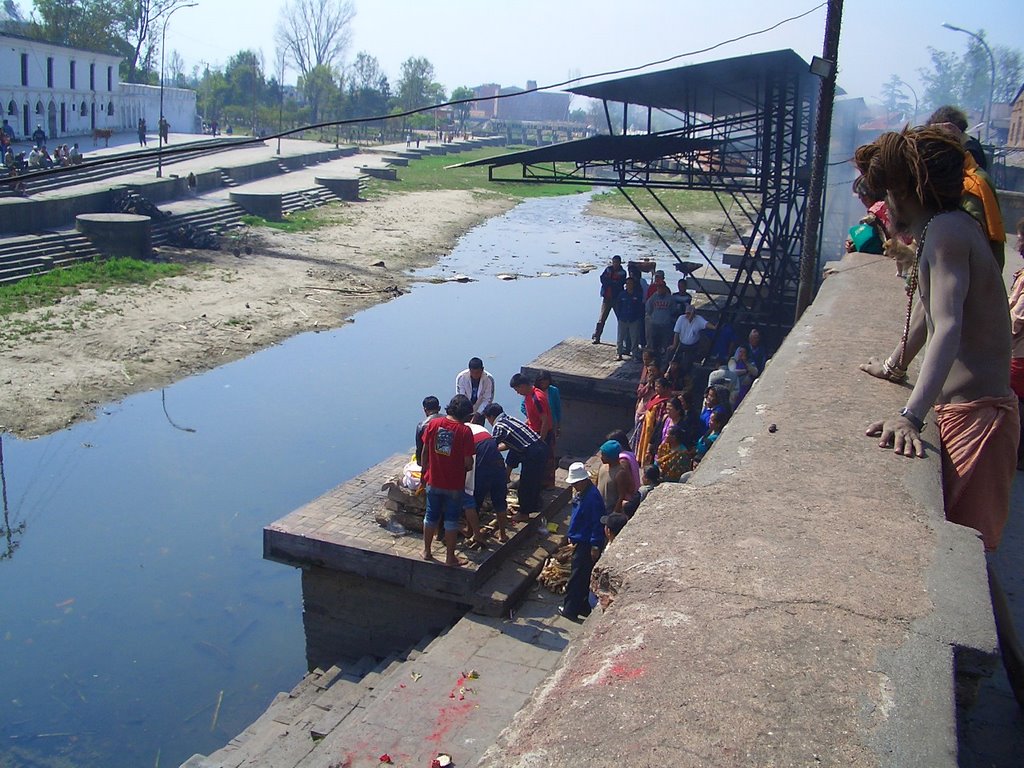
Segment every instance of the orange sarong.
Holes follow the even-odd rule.
[[[942,448],[943,482],[946,517],[949,521],[976,529],[981,533],[986,551],[997,549],[1008,516],[1011,486],[1016,469],[1016,454],[1020,431],[1017,396],[1004,397],[989,397],[966,403],[939,404],[935,406]]]

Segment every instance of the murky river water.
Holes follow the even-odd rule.
[[[532,200],[466,234],[451,255],[423,275],[466,274],[477,283],[420,284],[409,294],[359,314],[353,323],[335,331],[305,334],[231,365],[104,407],[95,420],[32,442],[4,436],[2,445],[11,541],[0,537],[0,554],[18,545],[0,564],[0,766],[177,766],[195,752],[213,752],[255,718],[279,690],[289,690],[305,672],[299,575],[293,568],[262,561],[262,527],[410,444],[423,396],[436,393],[445,402],[469,356],[480,355],[496,378],[499,402],[515,400],[506,382],[519,367],[568,335],[590,335],[599,304],[597,273],[580,276],[577,262],[604,265],[615,252],[629,259],[653,253],[652,243],[631,224],[583,216],[586,194],[572,197]],[[499,280],[500,272],[524,275],[516,281]]]

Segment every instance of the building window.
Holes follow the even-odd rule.
[[[70,89],[74,90],[76,87],[76,62],[71,59],[70,64],[69,75]]]
[[[108,92],[112,91],[113,77],[113,70],[112,66],[107,66],[107,88]]]
[[[107,110],[106,111],[108,116],[113,116],[114,114],[114,106],[112,101],[110,101],[107,106]]]
[[[88,115],[88,110],[87,105],[85,101],[82,101],[80,108],[80,116],[84,117]]]
[[[90,86],[90,90],[95,91],[95,64],[91,62],[89,72]]]
[[[28,86],[28,53],[21,53],[21,86]]]
[[[7,110],[7,115],[16,115],[17,111],[17,106],[14,100],[11,100],[8,105]]]
[[[47,57],[47,88],[54,88],[54,59],[51,57]]]

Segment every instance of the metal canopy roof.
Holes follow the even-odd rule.
[[[547,162],[573,162],[580,163],[600,161],[631,161],[646,162],[681,153],[715,149],[720,145],[720,141],[709,139],[696,139],[678,135],[634,135],[620,136],[598,135],[592,137],[458,164],[451,167],[464,167],[483,166],[500,167],[522,163],[527,164]]]
[[[808,63],[791,49],[786,49],[697,64],[679,68],[612,80],[569,89],[572,93],[597,99],[716,116],[752,111],[763,98],[767,77],[802,77],[814,83],[818,79],[810,73]]]

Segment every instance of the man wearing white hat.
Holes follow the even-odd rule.
[[[567,481],[574,489],[572,509],[567,537],[575,546],[571,563],[571,569],[563,604],[559,609],[560,614],[574,622],[590,614],[589,587],[593,564],[590,547],[595,544],[603,544],[604,531],[600,519],[605,513],[605,506],[601,494],[591,480],[585,465],[575,461],[568,469]]]

